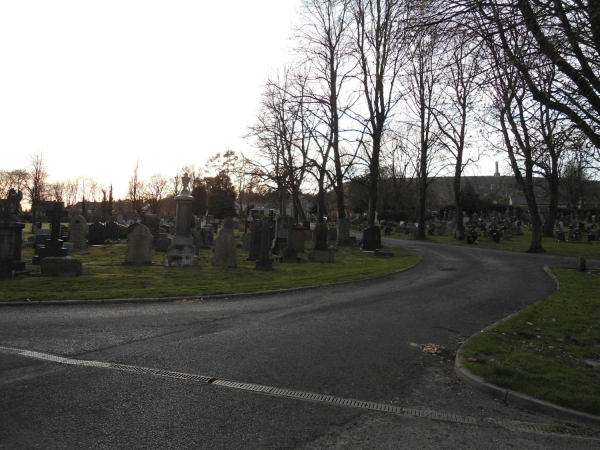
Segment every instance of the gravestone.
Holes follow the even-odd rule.
[[[271,253],[276,254],[281,253],[283,249],[287,246],[288,231],[289,231],[292,225],[291,217],[283,216],[279,216],[274,225],[274,234],[271,234],[272,243],[271,246]]]
[[[200,233],[201,239],[202,245],[201,243],[201,248],[206,249],[210,249],[212,244],[214,241],[213,231],[212,227],[208,226],[208,227],[204,226],[206,227],[201,228]]]
[[[251,225],[250,234],[251,246],[250,244],[249,254],[246,260],[249,261],[255,261],[257,260],[261,250],[262,240],[263,226],[267,226],[260,220],[254,220]]]
[[[190,194],[188,187],[190,179],[186,173],[182,179],[183,187],[181,193],[175,197],[176,207],[176,228],[172,243],[163,259],[163,263],[165,267],[189,267],[198,265],[198,258],[193,238],[191,234],[192,222],[192,206],[195,198]]]
[[[119,240],[120,236],[120,227],[118,223],[117,224],[114,220],[109,222],[108,222],[105,227],[105,238],[111,240],[111,241],[115,241]]]
[[[322,223],[315,224],[315,227],[313,237],[314,246],[314,250],[327,251],[328,249],[327,240],[328,242],[328,229],[326,224]]]
[[[337,241],[338,245],[348,245],[350,242],[350,235],[351,223],[349,218],[338,219],[338,236]]]
[[[313,262],[325,262],[334,263],[334,252],[328,249],[327,242],[328,232],[327,225],[323,223],[317,223],[315,227],[313,235],[313,239],[314,245],[313,250],[309,252],[309,260]]]
[[[225,227],[221,231],[214,244],[212,263],[212,267],[237,268],[237,263],[236,244],[232,228]]]
[[[75,215],[71,220],[69,226],[69,242],[73,243],[75,251],[86,248],[87,244],[86,239],[87,223],[83,216],[79,215]]]
[[[305,228],[300,225],[295,225],[292,230],[292,237],[291,235],[293,249],[299,253],[305,253]],[[338,240],[339,243],[339,237]]]
[[[145,225],[140,224],[129,234],[127,250],[124,263],[127,265],[147,265],[152,264],[152,254],[153,236]]]
[[[269,252],[270,251],[271,235],[269,223],[268,219],[263,219],[259,222],[263,224],[260,228],[260,250],[254,266],[253,270],[257,270],[266,271],[274,270],[272,263]]]
[[[250,232],[248,232],[243,236],[242,251],[247,252],[245,251],[250,251],[252,240],[252,236]]]
[[[88,236],[88,240],[90,245],[105,245],[105,233],[106,229],[105,225],[97,221],[89,226]]]
[[[61,216],[62,203],[56,201],[54,205],[51,230],[51,238],[46,241],[44,246],[38,247],[38,251],[37,261],[34,255],[34,262],[41,264],[41,275],[45,277],[48,276],[58,276],[73,277],[82,275],[82,262],[74,258],[68,257],[68,250],[64,247],[63,242],[59,237],[61,228],[60,224]],[[75,243],[69,243],[75,247]]]
[[[327,237],[328,242],[336,242],[338,237],[337,229],[333,228],[329,228],[328,230]]]
[[[364,229],[362,237],[362,244],[361,251],[365,251],[369,252],[377,250],[376,241],[376,232],[375,228],[380,228],[373,226]]]
[[[41,260],[41,276],[46,277],[76,277],[82,275],[82,264],[81,260],[67,256],[65,257],[46,257]]]
[[[439,236],[445,236],[446,234],[446,225],[443,221],[436,229],[436,234]]]
[[[21,260],[22,238],[22,231],[25,226],[19,219],[20,207],[20,203],[22,199],[22,192],[17,193],[14,189],[10,189],[6,199],[0,202],[0,278],[9,278],[11,279],[20,274],[29,274],[26,270],[26,263]]]
[[[286,242],[286,246],[283,250],[280,256],[276,258],[278,262],[289,263],[299,263],[300,261],[296,250],[294,246],[293,236],[295,227],[293,229],[291,226],[286,229],[287,233]]]

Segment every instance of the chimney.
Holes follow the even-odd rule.
[[[495,171],[494,175],[495,177],[499,177],[500,176],[499,171],[499,163],[497,162],[495,162]]]

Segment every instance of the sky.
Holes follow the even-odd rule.
[[[88,176],[107,186],[113,184],[116,197],[124,196],[130,176],[138,159],[140,176],[145,179],[156,173],[171,177],[185,164],[203,165],[207,158],[228,149],[245,152],[253,150],[242,137],[255,120],[263,82],[289,59],[287,52],[298,0],[161,1],[145,0],[96,1],[26,0],[28,1],[0,1],[0,169],[9,170],[27,167],[29,155],[42,152],[52,181]]]

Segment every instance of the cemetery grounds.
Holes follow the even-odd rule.
[[[472,372],[492,384],[526,394],[565,407],[600,416],[600,272],[592,270],[579,273],[575,259],[571,268],[552,267],[552,271],[560,283],[560,288],[556,294],[518,313],[513,317],[474,337],[463,349],[464,365]],[[512,240],[495,243],[484,237],[480,236],[477,244],[467,244],[466,240],[459,241],[449,236],[426,236],[427,241],[450,245],[462,245],[471,247],[518,252],[526,252],[531,240],[531,232],[525,227],[523,236],[514,236]],[[600,259],[600,242],[589,244],[585,241],[573,243],[560,242],[552,238],[543,238],[543,246],[548,254],[577,258]],[[412,236],[392,232],[391,239],[414,240]]]
[[[334,264],[308,262],[308,251],[299,254],[302,262],[298,264],[274,263],[275,271],[252,271],[255,261],[245,261],[249,253],[237,249],[237,269],[214,268],[211,264],[213,254],[212,249],[200,249],[199,266],[187,268],[164,268],[163,263],[164,252],[153,252],[153,266],[127,266],[123,264],[127,246],[125,241],[99,246],[93,246],[74,252],[70,255],[81,260],[83,264],[83,275],[75,278],[39,277],[40,266],[30,265],[34,250],[30,247],[23,248],[22,259],[27,262],[27,269],[31,271],[31,276],[13,280],[0,280],[0,302],[51,300],[128,299],[141,298],[182,297],[191,296],[198,298],[204,296],[286,289],[307,286],[356,280],[389,274],[416,264],[421,257],[402,248],[387,248],[383,250],[395,253],[393,258],[373,258],[370,254],[361,253],[359,246],[341,247],[335,254]],[[26,226],[22,240],[27,241],[30,235]],[[236,241],[240,242],[241,232],[235,232]],[[307,251],[311,244],[307,242]]]

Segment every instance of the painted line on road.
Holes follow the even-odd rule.
[[[582,428],[568,427],[562,425],[505,420],[489,419],[479,420],[473,417],[456,414],[441,413],[431,410],[408,408],[349,398],[270,386],[219,379],[209,376],[122,364],[88,360],[83,360],[59,356],[42,352],[3,346],[0,346],[0,353],[11,354],[43,361],[74,366],[80,366],[116,370],[125,372],[164,377],[196,382],[209,385],[258,393],[267,395],[328,404],[338,406],[389,413],[406,417],[444,421],[472,425],[493,424],[512,431],[548,434],[600,440],[600,432]]]

